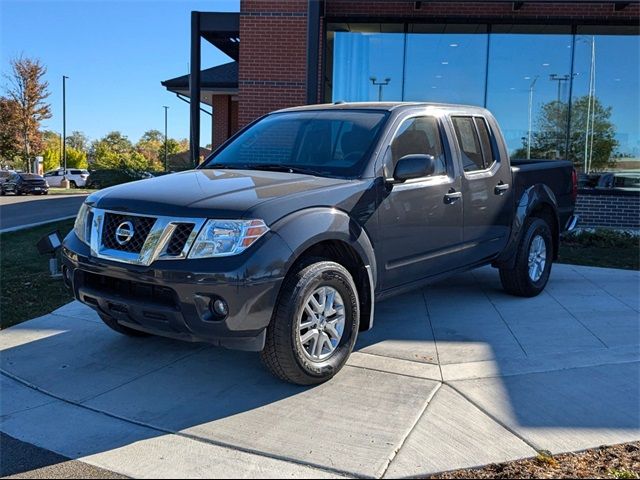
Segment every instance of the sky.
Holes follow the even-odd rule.
[[[72,1],[50,0],[0,0],[0,72],[9,73],[9,59],[19,56],[38,58],[46,66],[53,117],[44,122],[43,128],[62,132],[62,75],[68,76],[66,87],[67,134],[75,130],[82,131],[92,139],[97,139],[114,130],[120,130],[135,143],[145,131],[152,129],[164,131],[164,105],[168,105],[168,136],[180,139],[189,137],[189,105],[161,86],[161,81],[188,73],[190,42],[190,14],[191,10],[210,11],[239,11],[239,0],[81,0]],[[232,60],[203,39],[202,46],[202,66],[206,69]],[[209,115],[201,114],[203,146],[211,141],[211,121]]]

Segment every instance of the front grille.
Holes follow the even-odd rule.
[[[85,285],[89,287],[97,292],[105,294],[116,295],[124,300],[130,299],[138,301],[147,301],[151,303],[177,308],[179,304],[176,292],[172,289],[167,287],[140,282],[136,282],[107,276],[88,272],[83,272]]]
[[[189,237],[193,230],[195,225],[192,223],[179,223],[176,227],[172,236],[167,246],[166,250],[166,254],[170,256],[177,256],[181,254],[184,248]]]
[[[104,218],[102,236],[102,243],[105,248],[134,253],[140,253],[143,246],[152,228],[156,221],[154,217],[147,217],[119,214],[107,212]],[[134,235],[128,242],[122,245],[116,240],[116,230],[122,223],[127,221],[132,223],[134,228]]]

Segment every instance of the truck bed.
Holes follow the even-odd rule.
[[[523,193],[530,187],[537,184],[545,184],[553,193],[558,203],[558,211],[561,229],[565,224],[571,215],[574,207],[573,194],[573,186],[572,177],[574,168],[571,161],[538,159],[521,160],[511,159],[511,167],[513,175],[515,198],[521,198]]]

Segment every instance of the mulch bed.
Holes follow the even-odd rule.
[[[499,479],[560,478],[627,478],[636,479],[640,478],[640,441],[612,446],[607,446],[576,453],[561,454],[553,456],[546,452],[542,452],[535,458],[521,460],[499,464],[493,464],[480,468],[452,471],[428,477],[439,479],[459,479],[463,478],[476,479],[494,478]]]

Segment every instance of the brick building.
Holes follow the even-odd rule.
[[[517,1],[297,0],[242,0],[239,13],[192,12],[191,74],[163,82],[164,87],[187,98],[200,90],[200,101],[213,106],[212,144],[216,147],[239,128],[269,111],[294,105],[340,100],[375,100],[381,92],[385,100],[434,100],[482,105],[490,108],[507,128],[505,134],[512,152],[522,153],[522,147],[535,136],[537,110],[554,100],[569,105],[592,92],[592,80],[598,87],[596,97],[618,117],[635,117],[620,123],[618,144],[626,156],[640,157],[639,114],[628,109],[628,104],[638,106],[639,37],[640,5],[637,1],[548,0]],[[230,56],[234,62],[200,71],[200,42],[202,37]],[[558,134],[558,147],[544,152],[545,156],[566,156],[572,152],[564,146],[572,132],[567,128]],[[191,105],[191,124],[199,124],[199,105]],[[630,99],[616,94],[623,88],[633,92]],[[589,150],[573,154],[589,157]],[[192,135],[199,136],[199,129],[192,128]]]
[[[162,82],[167,89],[188,101],[199,96],[200,102],[212,106],[212,144],[214,149],[245,124],[271,111],[295,105],[339,101],[391,100],[396,101],[436,101],[487,106],[501,123],[511,156],[523,158],[568,158],[574,161],[585,183],[591,173],[616,167],[615,185],[626,190],[619,200],[614,189],[587,199],[588,190],[582,190],[579,205],[590,226],[603,225],[639,229],[640,181],[640,1],[548,0],[509,1],[309,0],[241,0],[239,13],[192,12],[190,74]],[[202,38],[230,56],[233,62],[202,70],[200,49]],[[201,103],[190,102],[192,160],[198,157],[200,138]],[[602,202],[625,218],[599,215]]]

